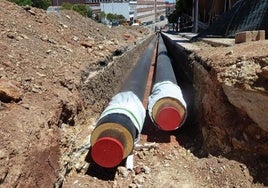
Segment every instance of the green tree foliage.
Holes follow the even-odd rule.
[[[99,15],[99,18],[104,19],[106,16],[105,12],[101,12],[97,15]]]
[[[71,10],[72,10],[72,6],[74,6],[70,3],[62,3],[62,9]]]
[[[63,3],[62,5],[62,9],[73,10],[77,12],[83,16],[88,17],[92,17],[93,13],[93,11],[89,6],[82,4],[75,4],[67,3]]]
[[[115,20],[119,21],[121,23],[125,22],[126,20],[124,16],[120,14],[120,15],[108,13],[106,18],[110,21]]]
[[[47,10],[46,9],[51,5],[51,1],[49,0],[9,0],[9,1],[17,4],[21,6],[25,6],[27,5],[39,8]]]
[[[93,10],[88,6],[87,7],[87,17],[92,18],[93,14]]]
[[[114,14],[110,13],[108,13],[106,18],[110,21],[112,21],[114,18]]]
[[[168,22],[171,23],[177,23],[178,17],[178,15],[176,11],[173,11],[168,17]]]
[[[190,14],[191,12],[192,4],[192,0],[177,0],[175,7],[177,14],[186,13]]]
[[[102,20],[103,18],[104,20],[106,18],[106,14],[104,12],[100,12],[100,13],[96,15],[95,20],[96,20],[100,23]]]
[[[9,0],[9,1],[17,4],[21,6],[32,5],[32,1],[30,0]]]
[[[35,7],[43,9],[47,10],[46,9],[51,5],[51,1],[49,0],[32,0],[32,6]]]
[[[86,6],[81,4],[74,4],[73,6],[73,10],[77,12],[83,16],[87,17],[88,13],[88,10]]]

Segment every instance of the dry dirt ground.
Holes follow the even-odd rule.
[[[134,162],[134,170],[128,170],[122,165],[114,169],[104,169],[85,161],[90,146],[89,141],[90,134],[98,117],[118,88],[148,42],[152,33],[146,29],[134,27],[124,27],[120,26],[112,29],[70,11],[64,11],[54,14],[48,14],[42,10],[17,6],[6,1],[0,0],[0,187],[168,187],[264,187],[267,183],[267,170],[267,163],[261,162],[263,175],[256,169],[248,166],[235,158],[209,154],[205,151],[196,122],[191,125],[195,130],[185,128],[168,133],[157,130],[151,123],[149,119],[146,120],[140,141],[133,152]],[[216,53],[231,53],[223,48],[217,51],[209,57],[215,62],[223,60]],[[250,47],[251,51],[258,50],[258,48]],[[263,43],[263,48],[267,49],[267,43]],[[232,58],[237,58],[231,52]]]

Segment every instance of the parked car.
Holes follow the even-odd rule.
[[[162,14],[160,17],[160,21],[163,21],[165,18]]]
[[[119,26],[119,21],[117,20],[112,20],[109,25],[111,25],[111,27],[118,26]]]

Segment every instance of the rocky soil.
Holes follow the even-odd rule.
[[[147,29],[120,27],[110,29],[106,26],[97,23],[92,20],[83,17],[72,11],[63,11],[57,14],[48,14],[43,10],[27,7],[20,7],[6,1],[0,0],[0,118],[0,187],[47,187],[60,186],[64,178],[74,166],[70,162],[76,149],[74,145],[79,141],[76,129],[82,129],[86,134],[90,134],[92,121],[101,111],[115,92],[118,83],[111,84],[112,76],[105,74],[105,68],[112,59],[133,48],[150,34]],[[113,73],[118,76],[117,80],[122,80],[124,76],[131,67],[131,60],[121,65],[122,69],[115,69]],[[107,93],[103,93],[107,85]],[[135,60],[135,53],[131,59]],[[95,78],[97,74],[103,76]]]
[[[267,126],[265,117],[267,96],[267,41],[238,45],[234,47],[212,47],[201,42],[196,44],[201,46],[203,50],[194,52],[191,61],[203,64],[205,73],[209,72],[209,76],[204,77],[205,82],[197,86],[198,92],[197,104],[203,104],[199,115],[207,114],[206,119],[196,118],[200,122],[192,121],[181,129],[173,132],[163,132],[155,128],[147,118],[140,140],[133,152],[134,169],[126,169],[123,164],[114,169],[103,169],[85,160],[90,146],[89,142],[90,134],[98,117],[138,59],[153,34],[146,29],[138,27],[115,27],[111,29],[70,11],[64,11],[54,14],[48,14],[42,10],[29,7],[20,7],[4,0],[0,0],[0,187],[193,187],[263,187],[268,184],[267,175]],[[231,111],[217,111],[216,107],[226,103],[232,107],[230,116],[234,116],[234,125],[238,125],[237,133],[224,128],[225,136],[218,128],[227,117],[220,114]],[[251,98],[253,102],[262,99],[263,103],[256,103],[254,109],[264,105],[261,111],[252,110],[252,105],[241,106],[237,96],[247,101]],[[217,83],[226,83],[223,89],[226,95],[212,91],[221,90]],[[239,90],[249,88],[248,94]],[[252,147],[256,142],[258,147]]]

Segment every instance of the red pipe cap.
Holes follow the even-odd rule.
[[[165,107],[164,107],[159,110],[156,116],[156,122],[160,129],[167,131],[176,130],[174,129],[178,128],[182,121],[182,120],[181,116],[179,112],[176,108],[169,106]]]
[[[110,137],[105,137],[98,139],[94,145],[92,146],[91,153],[93,160],[99,165],[103,167],[110,168],[114,167],[118,165],[119,165],[123,158],[124,148],[123,150],[123,145],[117,139]]]

